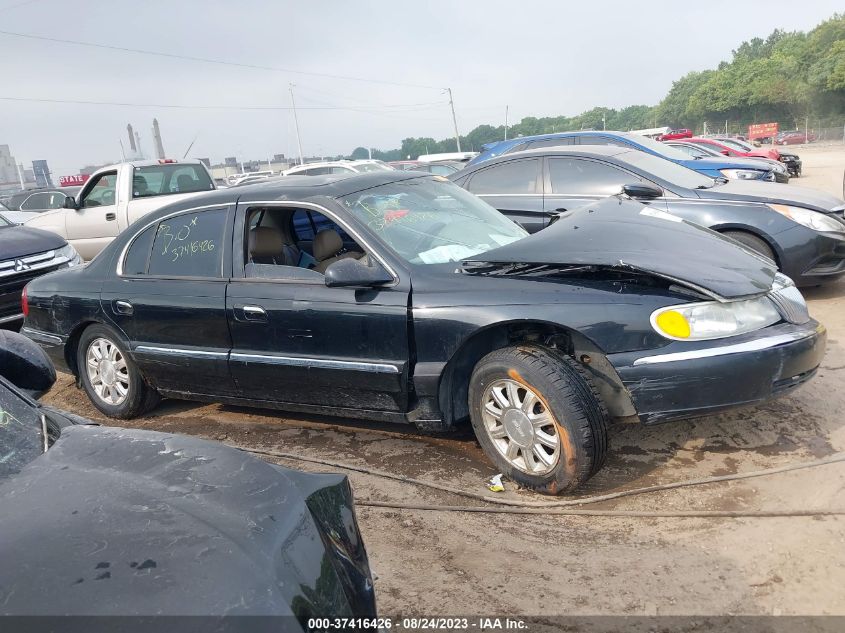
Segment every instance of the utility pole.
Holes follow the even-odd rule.
[[[368,157],[371,161],[372,159],[372,153],[371,148],[368,147],[367,149],[368,153]]]
[[[606,130],[606,116],[604,113],[602,116],[603,130]]]
[[[809,143],[808,136],[809,117],[809,115],[805,119],[805,143]]]
[[[304,164],[304,159],[302,149],[300,133],[297,114],[296,109],[293,90],[294,84],[290,83],[289,86],[290,91],[294,117],[300,161],[300,164]]]
[[[508,136],[508,105],[506,105],[505,112],[505,123],[504,140],[507,140]]]
[[[20,185],[22,190],[26,188],[23,173],[22,163],[17,164],[17,168],[19,179]]]
[[[451,88],[447,88],[449,96],[449,104],[450,104],[453,121],[454,126],[455,136],[457,147],[457,151],[461,152],[460,138],[459,135],[454,106],[453,101]]]

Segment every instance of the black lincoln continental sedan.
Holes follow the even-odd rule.
[[[163,396],[413,423],[423,430],[443,431],[468,418],[489,458],[519,484],[550,493],[571,491],[597,471],[605,459],[609,418],[637,418],[645,424],[686,417],[769,399],[812,377],[824,351],[825,329],[809,317],[801,293],[768,260],[711,231],[635,201],[636,187],[580,210],[563,213],[548,229],[532,235],[479,199],[439,176],[393,171],[342,177],[288,178],[209,194],[154,212],[133,225],[83,269],[61,271],[28,284],[24,333],[46,349],[59,367],[71,370],[96,406],[109,417],[126,418],[143,414]]]

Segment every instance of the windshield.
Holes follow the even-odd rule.
[[[486,203],[452,183],[440,177],[432,177],[396,182],[348,195],[340,199],[346,208],[391,247],[402,258],[412,264],[436,264],[459,261],[513,242],[526,236],[527,232]]]
[[[368,172],[385,171],[389,171],[392,169],[390,167],[377,163],[365,163],[361,164],[354,165],[354,169],[361,173]]]
[[[10,390],[4,382],[0,379],[0,480],[16,473],[44,452],[44,439],[42,433],[42,419],[39,411]]]
[[[616,158],[623,160],[634,166],[671,184],[690,189],[699,189],[713,187],[716,181],[695,171],[654,155],[634,150],[616,156]]]
[[[689,160],[688,156],[677,149],[655,140],[648,137],[631,134],[628,137],[631,141],[640,145],[648,150],[671,160]]]

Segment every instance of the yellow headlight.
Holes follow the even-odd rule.
[[[674,310],[669,310],[656,315],[655,323],[662,332],[669,336],[677,338],[688,338],[691,333],[690,325],[685,316],[679,312]]]

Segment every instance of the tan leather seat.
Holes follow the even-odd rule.
[[[280,232],[275,227],[254,227],[249,232],[249,242],[248,246],[249,258],[249,262],[269,264],[284,264],[284,257],[283,253],[284,241]]]
[[[312,247],[313,255],[317,262],[313,269],[321,273],[325,273],[326,268],[333,263],[341,259],[351,258],[360,259],[364,253],[354,251],[339,253],[343,248],[343,242],[341,237],[338,232],[332,229],[325,229],[320,231],[315,235]]]

